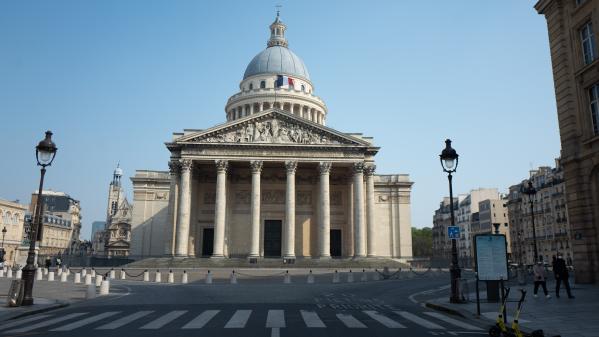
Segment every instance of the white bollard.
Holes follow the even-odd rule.
[[[43,274],[42,269],[38,268],[36,271],[36,280],[41,281],[39,280],[43,280]]]
[[[145,282],[149,282],[149,273],[146,269],[143,274],[143,281]]]
[[[333,278],[332,282],[335,283],[339,283],[340,281],[340,279],[339,274],[337,270],[335,270],[333,277]]]
[[[348,274],[347,277],[347,281],[348,283],[352,283],[354,282],[354,278],[352,270],[350,269]]]
[[[168,276],[167,282],[170,283],[174,283],[174,275],[172,271],[173,270],[170,270]]]
[[[68,276],[71,274],[70,269],[71,268],[67,268],[66,273],[67,277]]]
[[[288,284],[292,283],[291,282],[290,276],[288,272],[288,270],[287,270],[284,277],[283,283]]]
[[[66,272],[63,272],[61,275],[60,282],[67,282],[67,280],[68,276]]]
[[[4,277],[4,269],[2,269],[4,268],[0,269],[0,278],[3,277]]]
[[[96,289],[95,285],[90,283],[87,287],[86,295],[86,299],[92,299],[96,297]],[[86,277],[86,281],[87,279],[88,275],[89,276],[91,281],[91,274],[87,274]]]
[[[120,273],[120,278],[121,280],[125,280],[126,278],[126,274],[124,269],[122,269]]]
[[[111,280],[114,280],[115,278],[115,273],[114,269],[111,269],[110,272],[109,276]]]
[[[7,276],[5,277],[10,278],[14,277],[13,276],[13,273],[11,268],[10,267],[7,271]]]
[[[208,269],[205,281],[206,284],[212,284],[213,281],[211,271],[210,273],[210,269],[209,271]]]
[[[74,282],[76,284],[80,284],[81,282],[81,274],[79,273],[75,273]]]
[[[378,271],[376,268],[375,271],[373,275],[373,280],[376,281],[380,280],[380,276]]]
[[[157,283],[161,283],[161,274],[159,270],[157,270],[156,273],[155,278],[155,282]]]
[[[109,280],[102,280],[100,288],[100,290],[99,294],[102,295],[108,295],[109,293]]]
[[[92,278],[91,274],[86,274],[85,277],[85,285],[92,285]]]
[[[91,273],[91,277],[94,278],[96,277],[96,272],[94,268],[92,268]]]
[[[237,275],[236,275],[234,270],[233,270],[230,277],[230,283],[233,284],[237,284]]]
[[[54,272],[50,271],[48,274],[48,281],[52,282],[53,280],[54,282]]]
[[[57,276],[61,276],[62,272],[62,268],[57,268]]]
[[[22,270],[20,269],[19,268],[16,272],[15,278],[17,279],[21,279],[22,277]]]
[[[188,275],[184,269],[181,282],[183,284],[187,284],[188,282]]]
[[[95,279],[95,285],[96,287],[100,287],[103,280],[103,277],[101,275],[97,275]]]
[[[83,268],[81,272],[81,276],[84,277],[87,275],[87,271],[86,268]]]
[[[48,275],[49,270],[47,269],[49,268],[45,268],[43,269],[43,273],[44,277],[46,275]]]
[[[312,269],[311,271],[310,269],[309,274],[307,278],[307,283],[309,284],[313,284],[314,282],[314,275],[312,273]]]
[[[365,273],[365,269],[363,269],[361,278],[361,282],[366,282],[368,280],[368,276],[366,272]]]

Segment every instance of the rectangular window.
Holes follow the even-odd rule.
[[[596,58],[596,54],[594,38],[592,23],[590,21],[584,24],[580,30],[583,56],[584,61],[585,65],[590,63]]]
[[[589,89],[590,107],[593,131],[593,135],[599,135],[599,83],[594,85]]]

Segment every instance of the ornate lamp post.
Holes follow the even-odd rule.
[[[42,228],[42,206],[43,208],[42,193],[45,173],[46,171],[46,167],[51,165],[57,151],[57,147],[51,139],[52,133],[51,131],[46,131],[45,139],[40,141],[36,147],[36,157],[38,166],[42,166],[41,171],[35,218],[32,224],[30,232],[30,245],[26,265],[23,269],[22,276],[24,283],[24,297],[21,305],[33,305],[33,299],[32,294],[34,279],[34,275],[37,267],[34,265],[35,255],[35,245]]]
[[[451,146],[451,140],[447,139],[445,142],[446,146],[440,154],[440,161],[444,172],[448,173],[451,219],[451,225],[455,227],[455,221],[453,200],[452,177],[452,173],[456,172],[458,164],[458,154]],[[462,302],[459,295],[459,280],[461,276],[461,271],[458,262],[458,254],[457,250],[456,239],[452,239],[452,260],[450,268],[451,290],[450,303],[460,303]]]
[[[4,248],[5,234],[6,236],[7,230],[5,226],[2,230],[2,248]]]
[[[528,195],[529,205],[530,205],[531,219],[532,227],[533,241],[534,255],[534,259],[533,263],[538,262],[538,252],[536,238],[535,218],[534,211],[534,198],[537,192],[533,185],[531,180],[528,180],[527,187],[521,186],[521,193]]]

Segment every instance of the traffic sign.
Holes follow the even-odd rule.
[[[460,237],[460,231],[458,226],[448,226],[448,237],[451,239],[459,239]]]

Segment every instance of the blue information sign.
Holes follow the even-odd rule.
[[[459,239],[460,237],[460,231],[458,226],[448,226],[448,235],[449,239]]]

